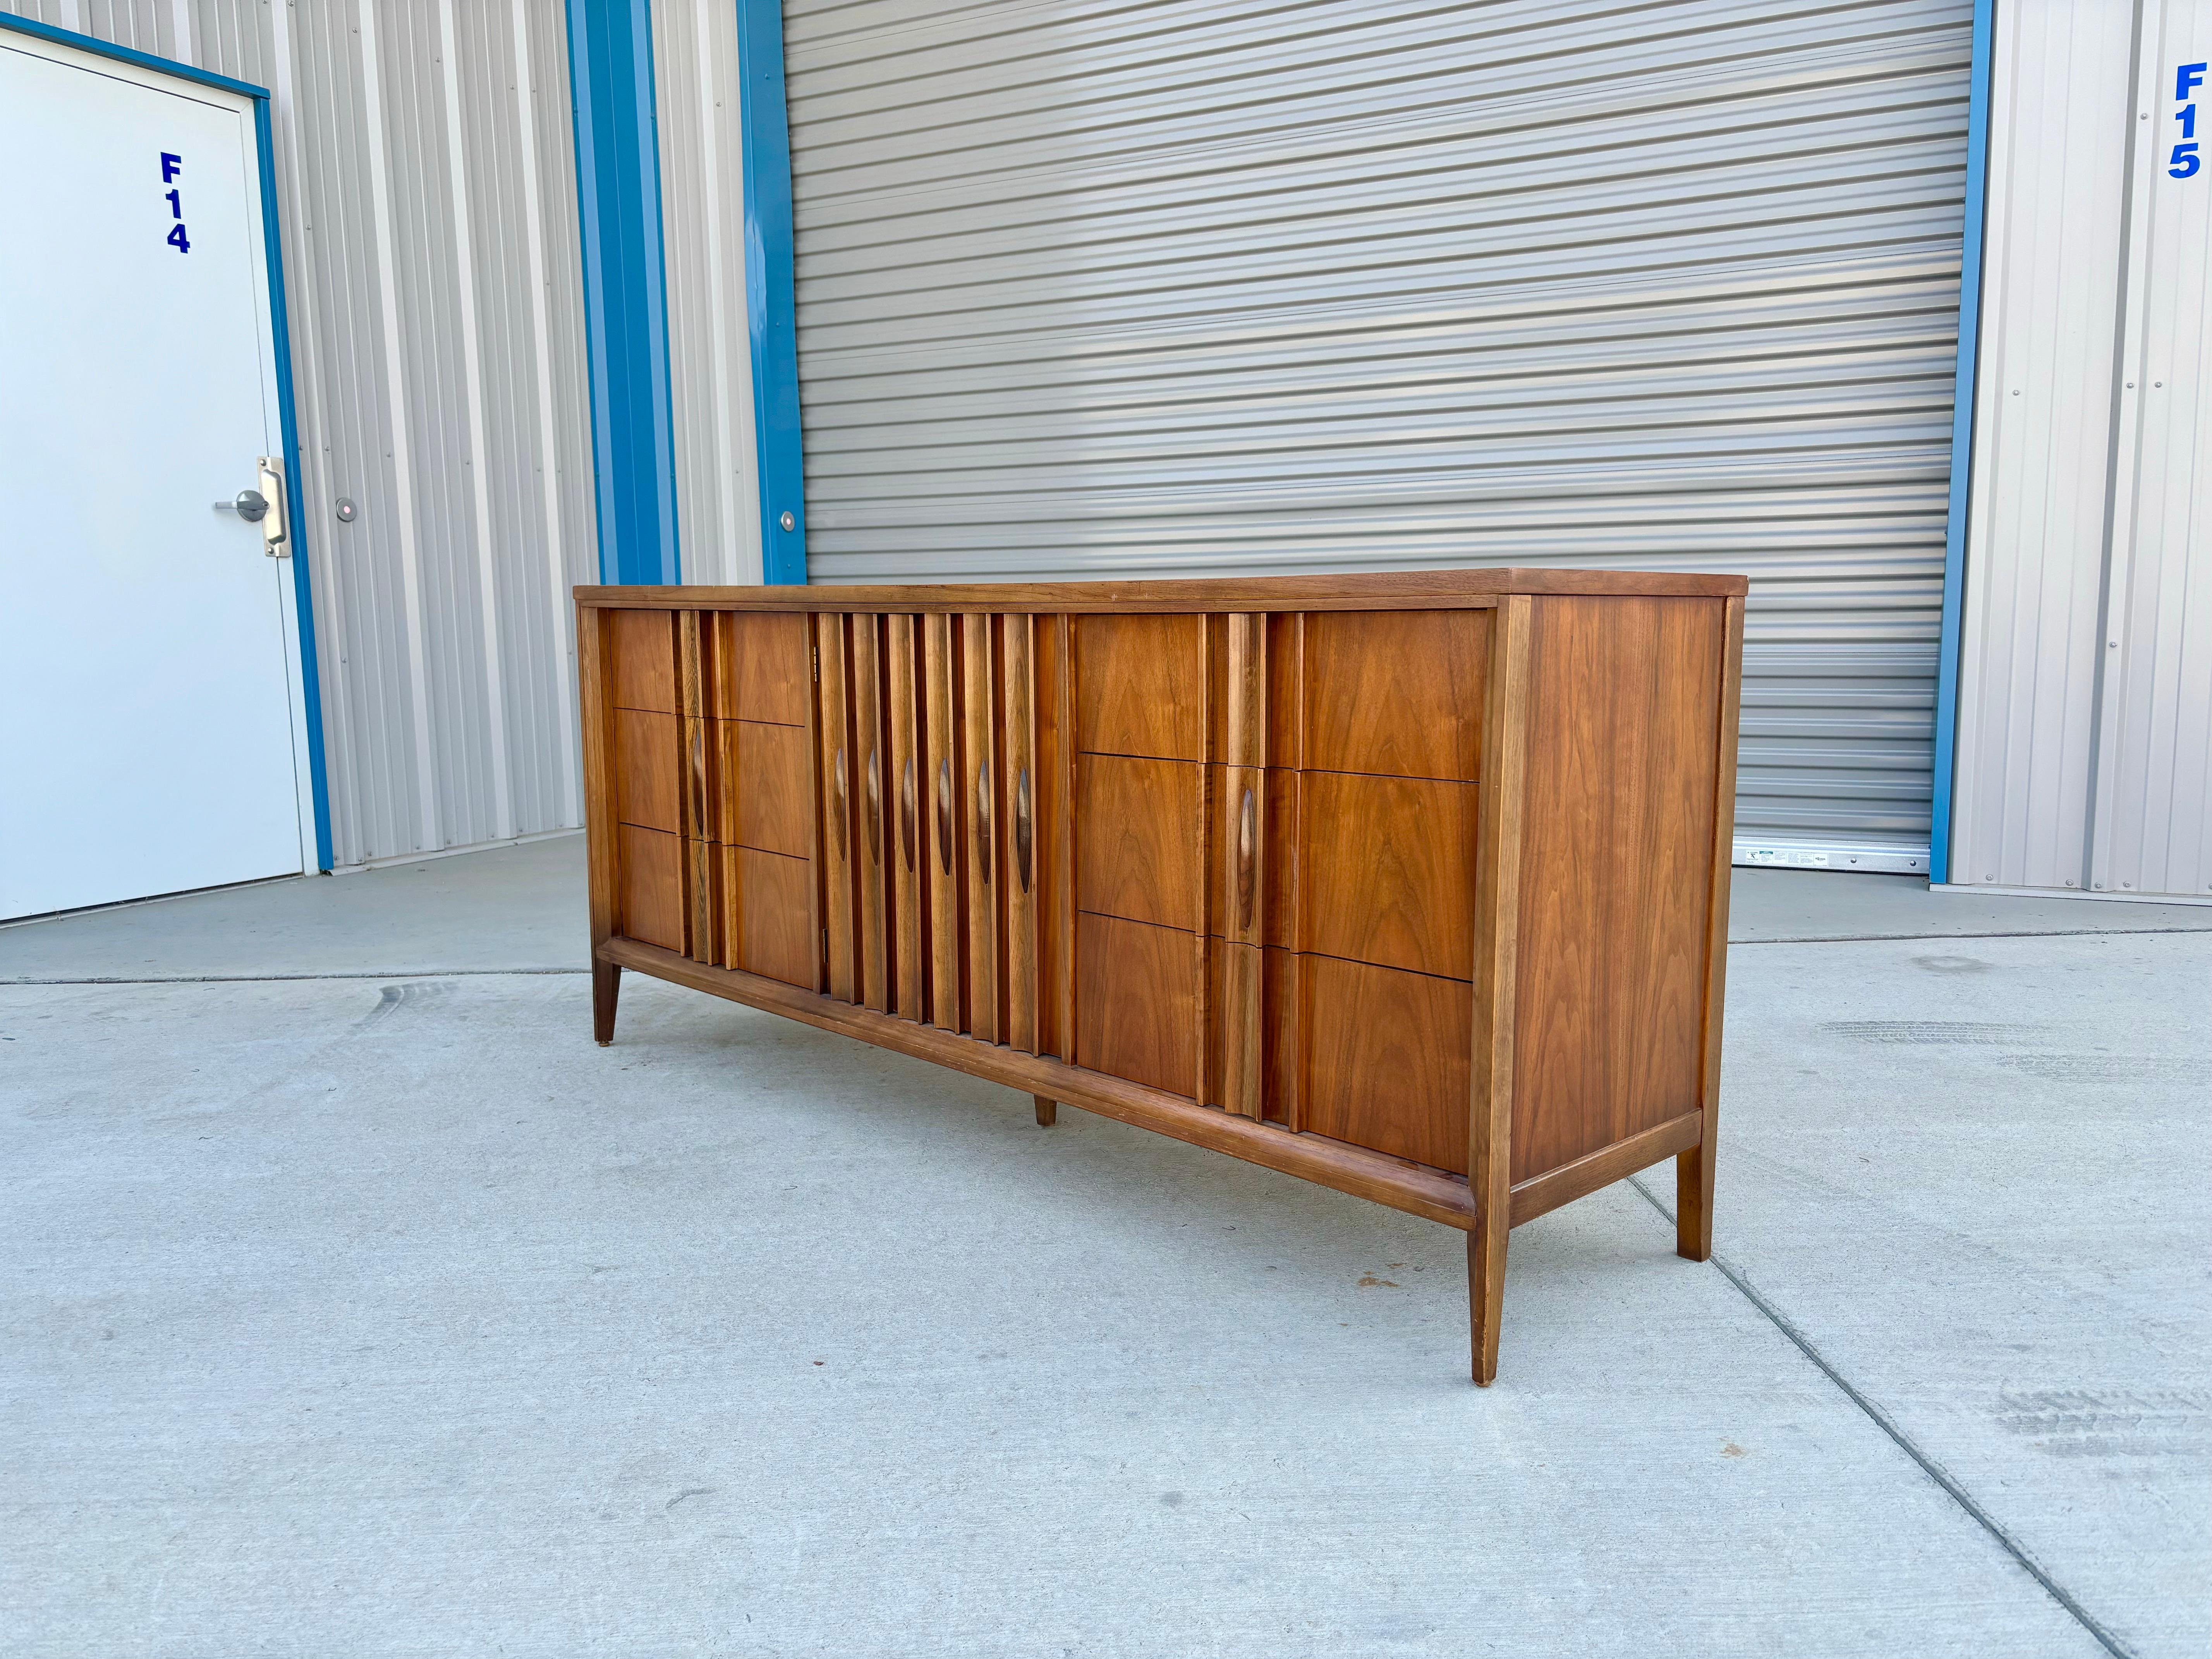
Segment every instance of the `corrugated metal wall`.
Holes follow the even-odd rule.
[[[1952,881],[1956,884],[2200,896],[2212,890],[2212,532],[2198,480],[2212,476],[2205,270],[2212,240],[2212,176],[2170,177],[2177,64],[2212,58],[2212,7],[2199,0],[2147,0],[2140,10],[2086,0],[1999,8],[1993,65],[1987,264],[1962,635]]]
[[[763,580],[745,280],[736,0],[656,0],[652,18],[682,580],[686,583],[749,584]]]
[[[335,857],[341,866],[569,828],[580,823],[568,586],[597,579],[571,122],[562,11],[534,0],[356,0],[274,6],[259,0],[136,0],[136,3],[46,3],[12,10],[266,86],[271,90],[303,473],[300,507],[312,559]],[[361,506],[350,526],[333,517],[341,495]]]
[[[945,9],[914,0],[786,0],[811,577],[818,580],[994,579],[1527,562],[1751,573],[1739,847],[1924,871],[1949,444],[1971,22],[1966,0],[1693,0],[1620,10],[1544,0],[1482,6],[1005,3]]]

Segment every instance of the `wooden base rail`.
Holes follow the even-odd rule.
[[[1472,1208],[1465,1182],[1375,1152],[1316,1137],[1296,1135],[1138,1084],[872,1011],[740,970],[704,965],[665,950],[617,938],[599,947],[599,960],[798,1020],[1031,1094],[1042,1101],[1057,1101],[1463,1230],[1472,1225]]]
[[[1473,1378],[1496,1376],[1510,1228],[1671,1157],[1676,1162],[1677,1254],[1710,1257],[1744,588],[1741,577],[1497,568],[1305,578],[926,587],[579,587],[575,594],[596,1038],[611,1042],[624,967],[1030,1093],[1042,1127],[1062,1102],[1466,1231]]]

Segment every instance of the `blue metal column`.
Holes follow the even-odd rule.
[[[663,238],[648,0],[567,0],[586,314],[600,574],[607,584],[675,584],[680,574],[668,357]]]
[[[793,199],[781,0],[737,0],[741,75],[740,107],[746,283],[764,581],[795,585],[807,580],[801,413],[796,359]]]
[[[1954,782],[1958,688],[1978,364],[1978,316],[1983,276],[1995,0],[1976,0],[1973,10],[1957,356],[1935,732],[1929,881],[1934,886],[1948,883]]]

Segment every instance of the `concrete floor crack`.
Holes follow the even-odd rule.
[[[1962,1484],[1912,1439],[1887,1413],[1849,1381],[1795,1324],[1753,1286],[1739,1269],[1716,1252],[1711,1264],[1839,1390],[1994,1540],[2035,1582],[2116,1659],[2136,1659],[2136,1656],[2068,1592],[2016,1538],[1968,1492]],[[1674,1212],[1649,1189],[1642,1177],[1631,1176],[1628,1182],[1674,1227]]]

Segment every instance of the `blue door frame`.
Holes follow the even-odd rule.
[[[675,477],[665,255],[649,0],[567,0],[589,365],[601,581],[609,584],[677,584],[682,577]],[[780,0],[733,0],[738,28],[744,265],[764,580],[793,585],[806,580],[800,411],[796,364],[791,185]]]
[[[261,87],[62,28],[0,13],[1,27],[252,100],[268,291],[287,487],[291,492],[289,533],[301,666],[319,870],[330,871],[332,857],[319,678],[302,490],[293,384],[269,92]]]

